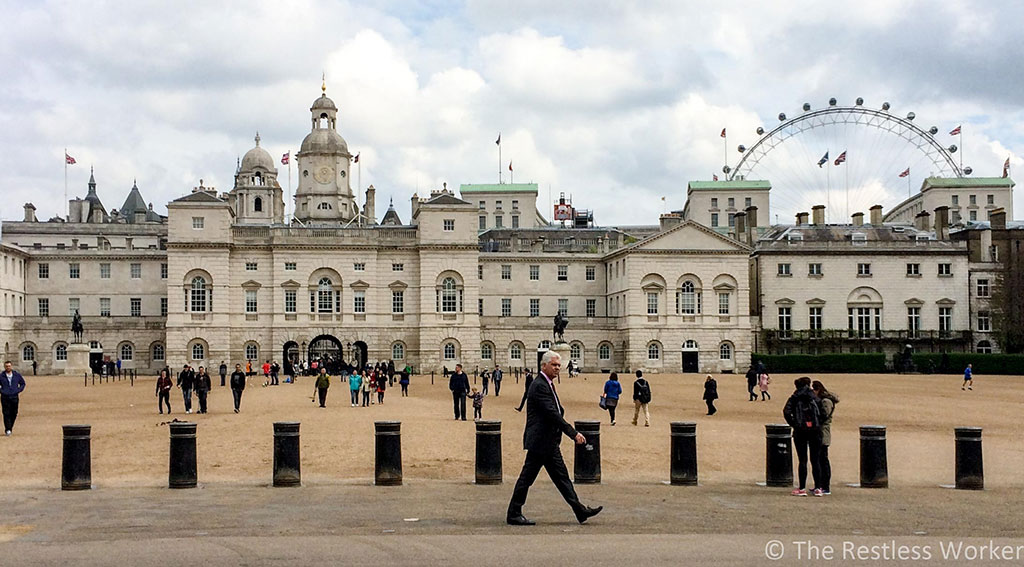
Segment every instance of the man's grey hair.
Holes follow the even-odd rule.
[[[542,366],[549,364],[552,360],[556,358],[561,359],[561,355],[557,352],[552,350],[546,350],[542,356],[541,363]]]

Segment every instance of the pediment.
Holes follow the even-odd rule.
[[[280,284],[281,287],[288,288],[297,288],[301,287],[301,284],[294,280],[290,279]]]
[[[936,301],[936,304],[941,305],[955,305],[956,301],[950,298],[944,298]]]
[[[388,285],[389,288],[393,290],[402,290],[407,289],[408,285],[401,281],[396,280]]]
[[[631,246],[626,249],[645,250],[690,250],[716,252],[726,251],[730,252],[737,251],[749,252],[752,248],[742,243],[692,221],[686,221],[680,225],[669,230],[657,234],[652,237]]]
[[[367,289],[371,286],[368,283],[362,280],[358,280],[350,284],[351,289],[363,290]]]
[[[777,305],[786,305],[790,306],[796,304],[794,303],[796,302],[791,299],[787,298],[783,298],[776,300],[774,303]]]
[[[923,306],[925,303],[921,300],[917,298],[911,298],[904,301],[905,305],[912,306]]]
[[[825,305],[825,300],[818,298],[813,298],[806,301],[806,304],[818,306],[819,305]]]
[[[241,288],[252,289],[257,289],[263,286],[261,283],[254,280],[249,280],[241,284]]]

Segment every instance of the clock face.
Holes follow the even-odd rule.
[[[343,170],[339,172],[340,177],[344,178],[346,175],[345,171]]]
[[[330,183],[333,178],[334,172],[333,168],[326,166],[322,166],[315,171],[314,176],[317,181],[322,184]]]

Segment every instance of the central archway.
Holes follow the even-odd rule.
[[[314,360],[321,364],[326,364],[329,372],[337,372],[343,361],[343,357],[344,353],[342,343],[334,336],[325,334],[313,338],[308,347],[307,364],[311,364]]]
[[[294,366],[298,364],[300,355],[299,346],[295,341],[288,341],[283,346],[283,354],[282,358],[283,364],[283,373],[287,376],[291,376],[295,374]]]
[[[362,341],[357,341],[352,344],[351,358],[353,359],[353,363],[357,368],[362,369],[366,367],[368,360],[368,347],[366,343]]]

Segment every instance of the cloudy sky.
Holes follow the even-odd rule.
[[[0,189],[0,219],[20,219],[22,202],[34,202],[42,219],[63,213],[64,149],[79,162],[67,169],[70,196],[83,196],[92,165],[107,209],[120,207],[134,179],[158,211],[200,182],[229,191],[237,158],[251,148],[256,130],[273,156],[296,150],[309,128],[309,105],[320,93],[321,73],[326,73],[328,94],[339,106],[339,132],[362,158],[362,185],[376,185],[380,215],[392,196],[404,221],[409,219],[409,197],[442,185],[497,182],[499,165],[494,140],[501,131],[504,180],[511,160],[516,182],[539,182],[542,202],[566,192],[578,207],[594,209],[599,224],[654,224],[660,211],[684,206],[688,180],[706,180],[740,158],[735,146],[756,144],[755,127],[775,128],[780,111],[796,117],[804,101],[819,109],[832,97],[847,105],[860,95],[871,109],[888,100],[896,116],[915,111],[919,127],[937,126],[939,143],[963,145],[954,158],[973,168],[975,176],[999,176],[1008,155],[1015,172],[1024,170],[1024,50],[1019,31],[1024,5],[1002,2],[855,2],[832,6],[818,1],[769,2],[591,1],[379,1],[367,3],[320,1],[170,2],[35,2],[0,0],[4,23],[0,41]],[[851,209],[867,209],[866,199],[886,200],[887,208],[907,194],[906,180],[895,177],[906,162],[915,189],[932,166],[881,132],[823,143],[812,136],[792,138],[763,168],[772,175],[774,213],[784,217],[821,199],[814,160],[794,157],[849,149],[851,169],[830,174],[829,187],[841,186],[848,170],[883,187],[877,196],[854,193]],[[279,167],[279,181],[287,189],[287,167]],[[1017,199],[1015,218],[1024,218],[1024,203]],[[962,124],[963,139],[947,135]],[[897,160],[869,157],[897,152]]]

